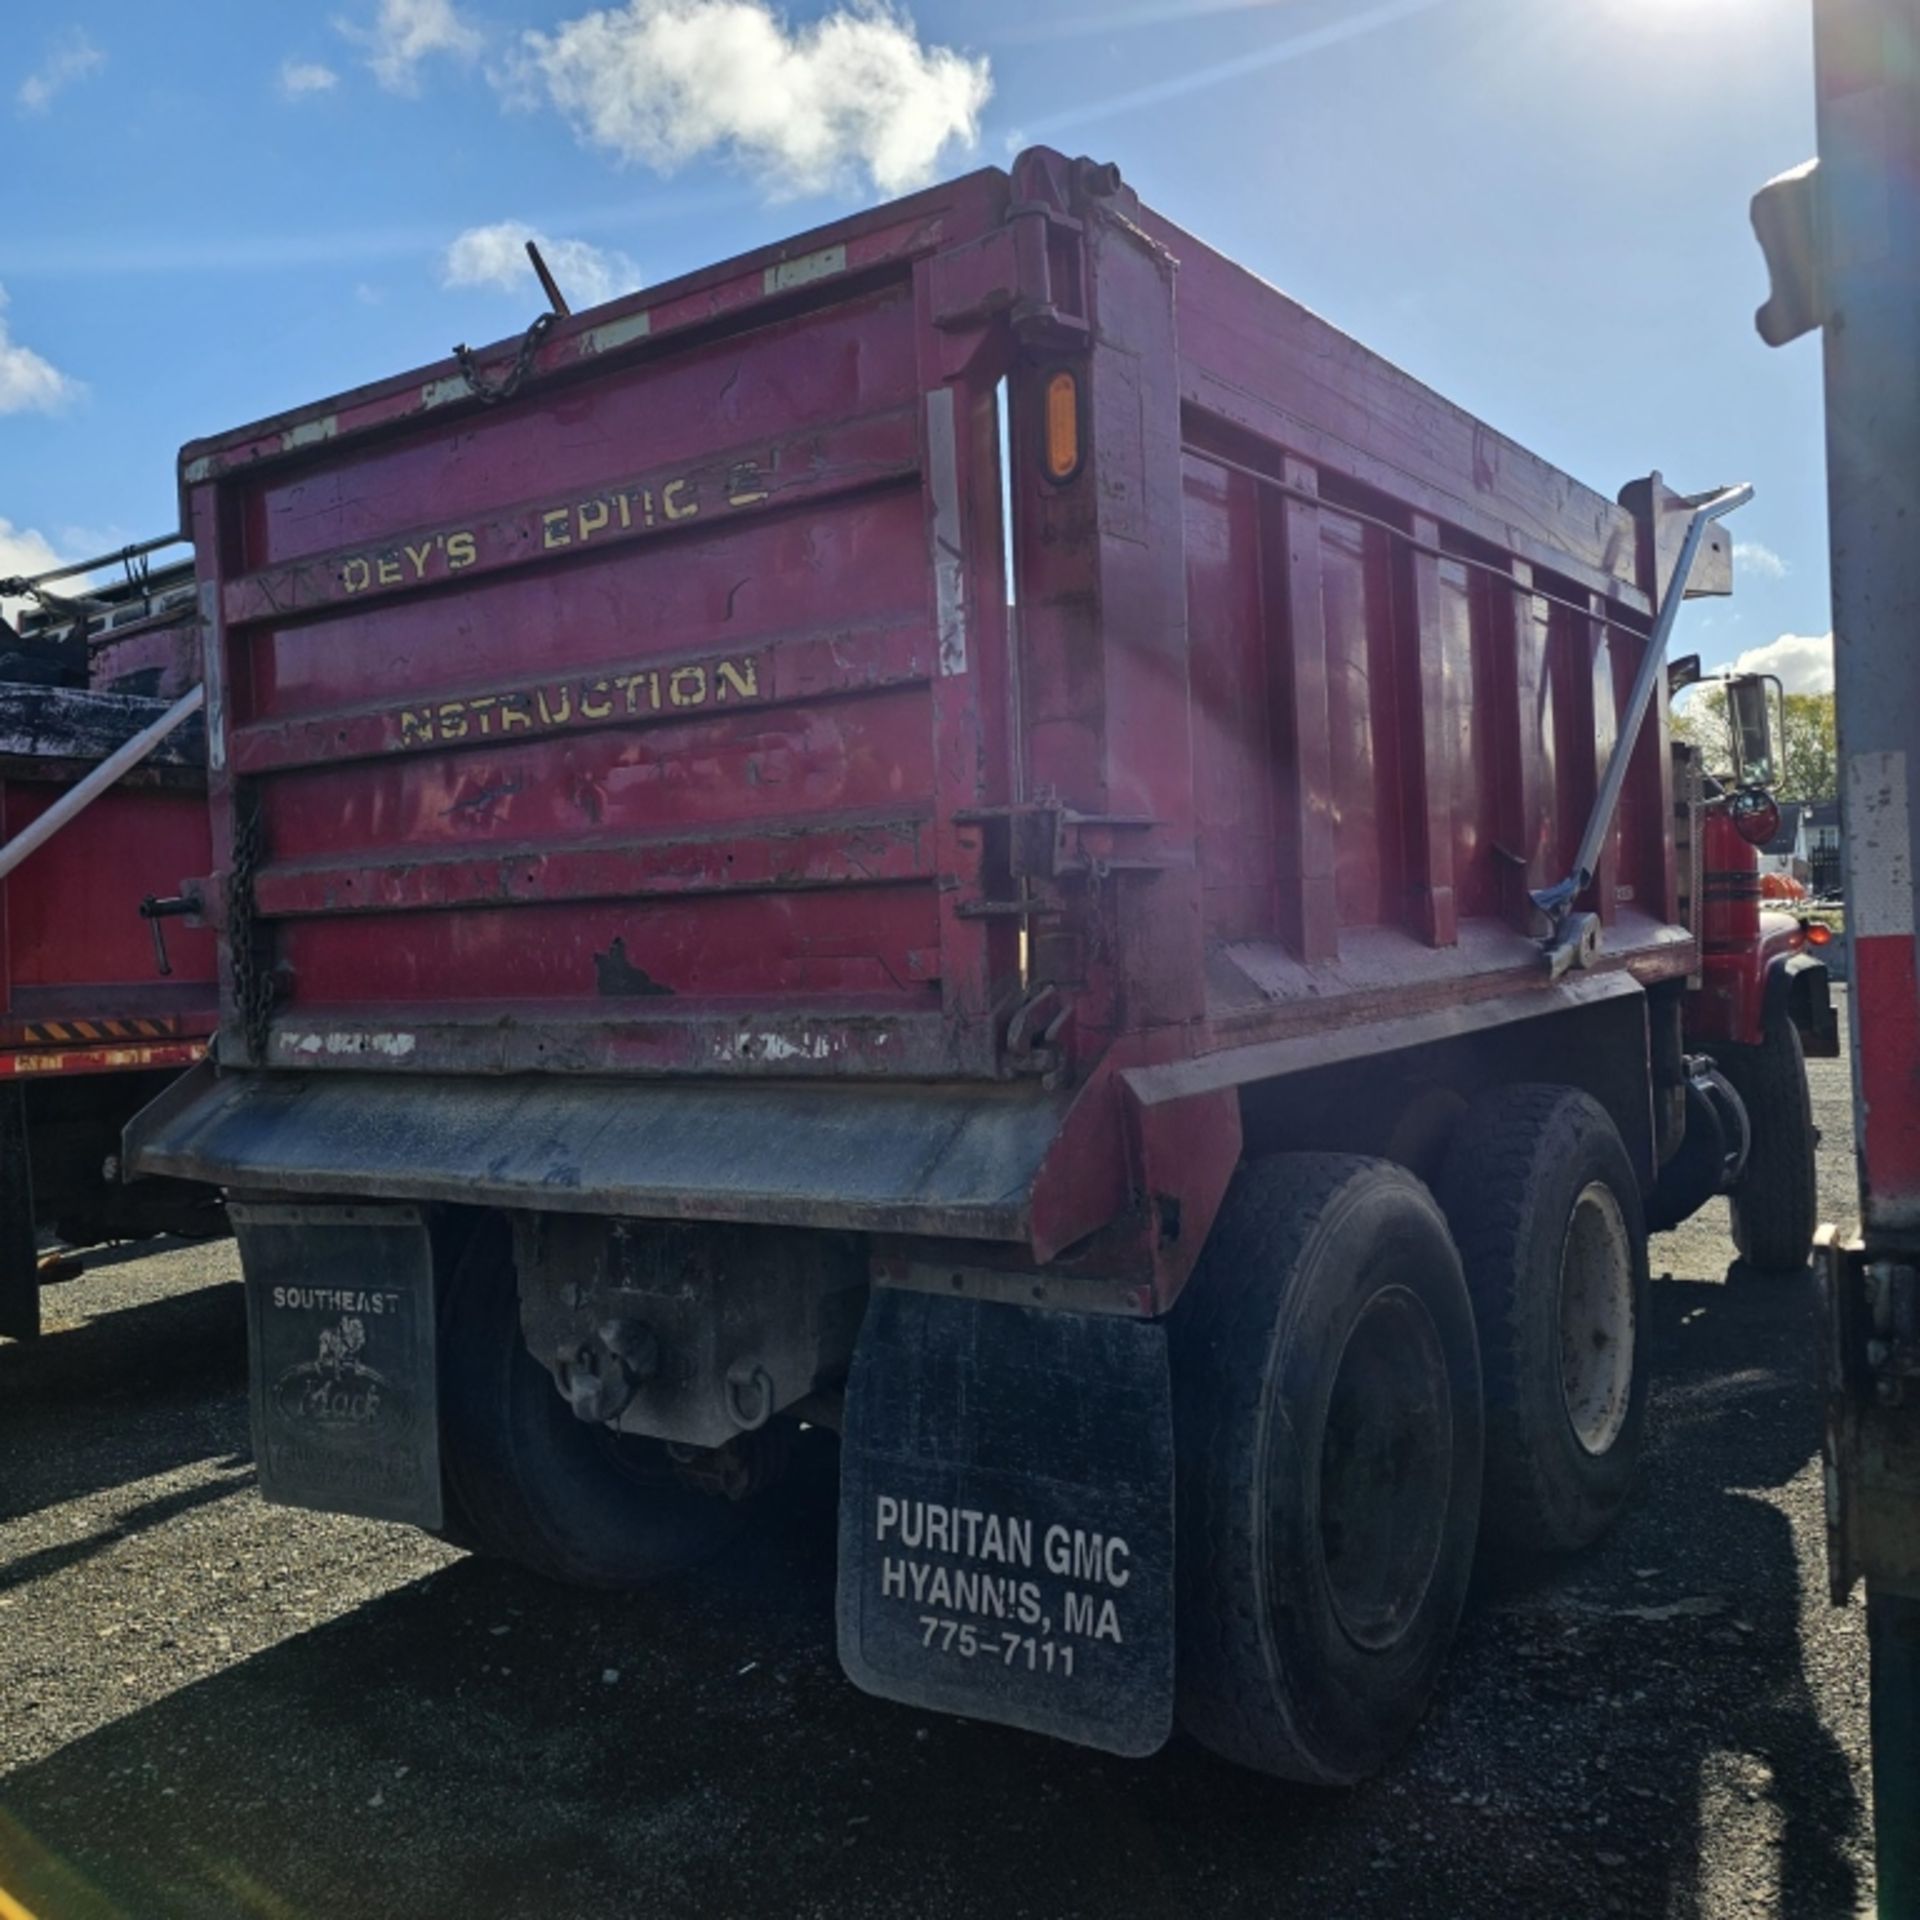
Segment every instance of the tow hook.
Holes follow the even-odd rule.
[[[150,895],[143,900],[138,910],[141,916],[149,922],[152,931],[157,972],[163,977],[172,975],[172,968],[166,946],[162,920],[172,917],[182,917],[200,912],[201,903],[198,897],[190,894],[162,897]]]
[[[614,1320],[601,1325],[592,1341],[562,1346],[557,1357],[556,1378],[576,1417],[589,1424],[605,1424],[618,1418],[640,1388],[658,1372],[660,1363],[659,1341],[649,1325],[636,1320]]]
[[[738,1360],[729,1368],[725,1381],[727,1408],[730,1416],[743,1431],[750,1432],[765,1426],[774,1411],[775,1389],[771,1376],[763,1365],[750,1357]]]

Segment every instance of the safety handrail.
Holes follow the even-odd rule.
[[[1573,902],[1592,885],[1602,846],[1611,824],[1658,676],[1664,670],[1666,649],[1708,527],[1750,502],[1755,493],[1752,485],[1740,483],[1696,502],[1678,559],[1646,646],[1625,714],[1621,717],[1613,749],[1570,872],[1556,884],[1530,893],[1531,902],[1550,919],[1550,931],[1540,943],[1556,978],[1572,964],[1584,964],[1598,948],[1598,925],[1593,916],[1571,913]]]

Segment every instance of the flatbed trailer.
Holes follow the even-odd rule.
[[[1643,479],[1617,504],[1561,474],[1143,206],[1113,168],[1043,150],[466,356],[188,446],[179,472],[203,592],[214,872],[192,892],[221,945],[218,1053],[128,1130],[129,1165],[229,1189],[248,1280],[256,1443],[268,1498],[416,1522],[564,1577],[624,1584],[707,1552],[771,1499],[797,1421],[843,1429],[841,1657],[872,1692],[1143,1754],[1181,1719],[1220,1751],[1271,1771],[1336,1782],[1378,1766],[1422,1711],[1457,1616],[1482,1522],[1509,1547],[1582,1545],[1624,1500],[1645,1416],[1646,1228],[1729,1190],[1755,1264],[1804,1266],[1812,1233],[1812,1134],[1799,1051],[1835,1044],[1823,973],[1793,921],[1761,917],[1753,788],[1719,792],[1667,737],[1664,641],[1685,592],[1731,588],[1725,509]]]

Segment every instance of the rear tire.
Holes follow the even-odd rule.
[[[509,1560],[541,1576],[575,1586],[618,1590],[643,1585],[709,1559],[739,1534],[746,1520],[741,1504],[693,1490],[677,1477],[662,1443],[580,1422],[522,1338],[511,1238],[495,1220],[477,1228],[452,1276],[441,1319],[441,1422],[449,1511],[448,1537],[484,1556]]]
[[[1241,1169],[1170,1323],[1175,1425],[1178,1715],[1186,1730],[1221,1756],[1269,1774],[1320,1784],[1348,1784],[1379,1768],[1408,1737],[1426,1708],[1465,1601],[1479,1513],[1482,1436],[1479,1372],[1471,1308],[1447,1227],[1427,1190],[1401,1167],[1347,1155],[1285,1155]]]
[[[1721,1048],[1714,1057],[1748,1109],[1752,1138],[1745,1172],[1730,1196],[1733,1242],[1746,1264],[1759,1271],[1784,1274],[1804,1271],[1809,1264],[1818,1221],[1815,1149],[1817,1142],[1801,1039],[1792,1019],[1783,1008],[1768,1018],[1759,1046]]]
[[[1612,1523],[1627,1497],[1643,1439],[1649,1371],[1644,1352],[1648,1315],[1647,1244],[1638,1182],[1617,1131],[1599,1103],[1573,1088],[1514,1084],[1474,1101],[1461,1125],[1436,1189],[1457,1241],[1478,1324],[1487,1413],[1485,1539],[1499,1550],[1522,1554],[1572,1551],[1591,1543]]]

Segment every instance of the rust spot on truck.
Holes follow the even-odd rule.
[[[443,817],[463,826],[492,826],[502,804],[522,791],[523,781],[516,777],[484,781],[466,786],[442,811]]]
[[[594,954],[598,993],[604,997],[648,997],[671,996],[674,990],[654,979],[629,959],[622,936],[615,936],[607,952]]]

